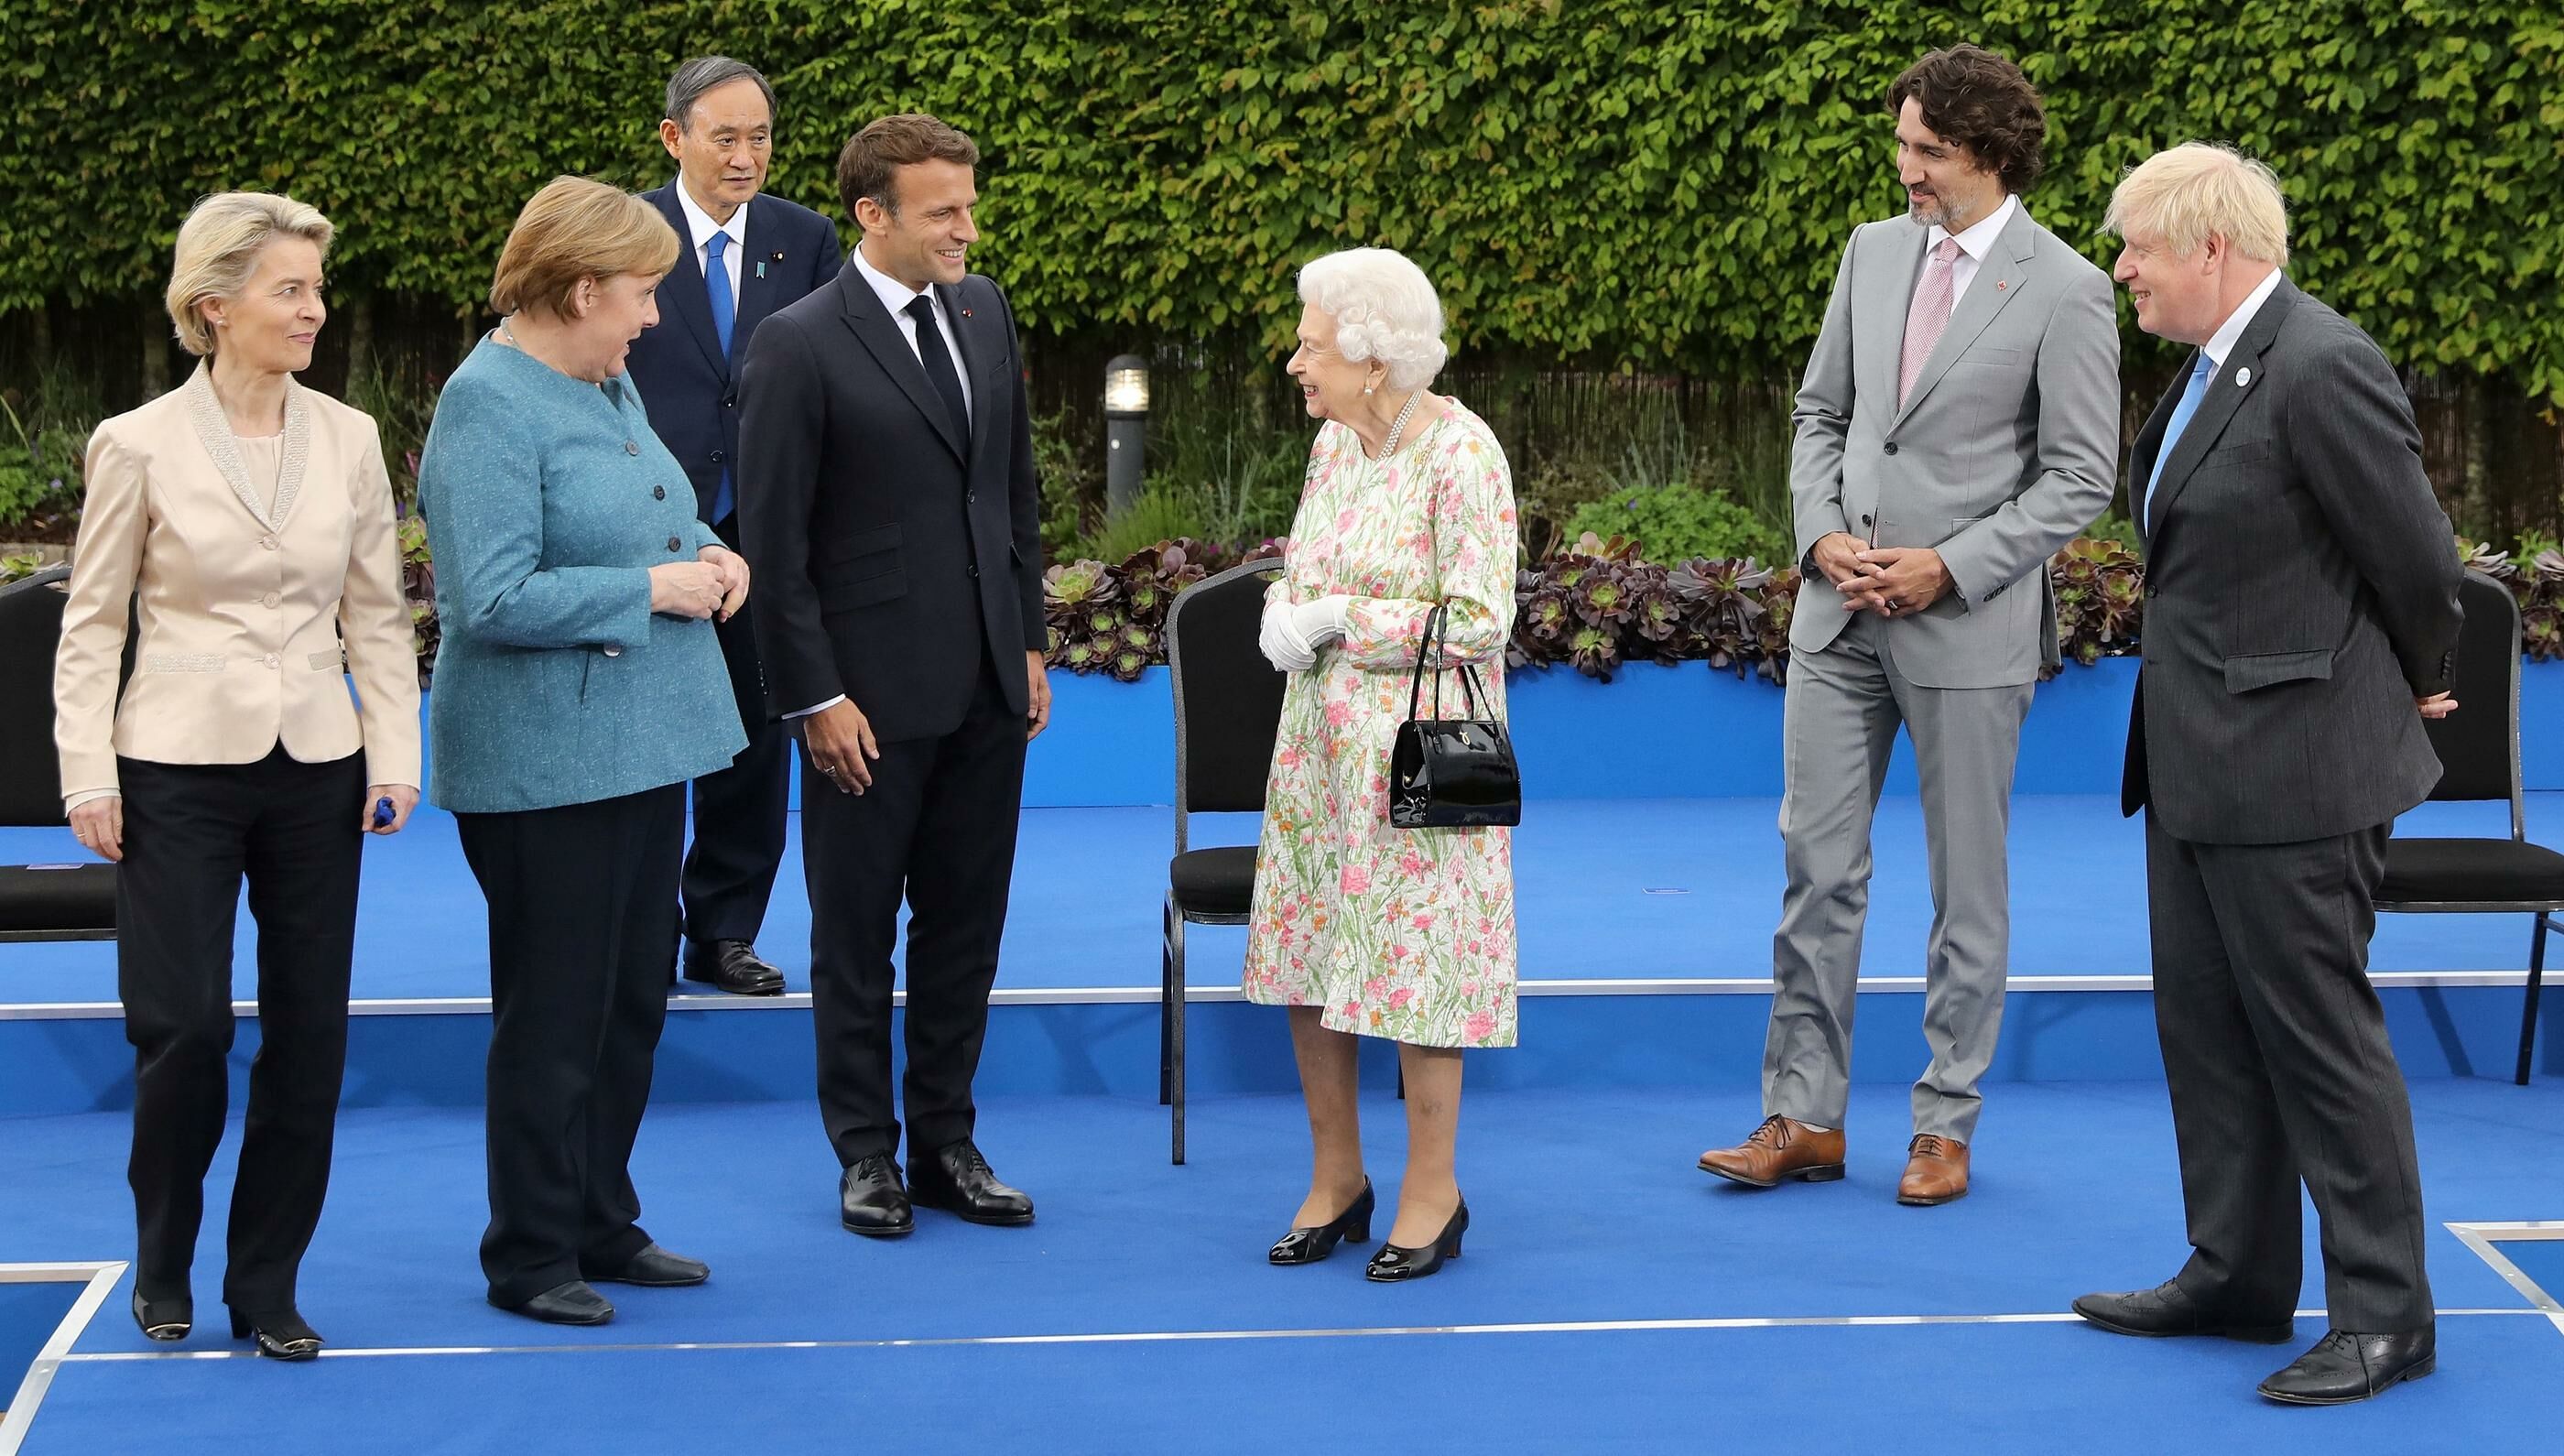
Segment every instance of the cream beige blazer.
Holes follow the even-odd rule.
[[[401,588],[392,499],[375,424],[367,415],[289,380],[280,473],[272,507],[248,476],[204,365],[181,388],[98,426],[88,449],[84,508],[55,671],[56,736],[65,798],[118,788],[116,756],[179,764],[249,763],[282,744],[295,760],[318,763],[364,750],[368,784],[420,783],[419,696],[410,617]],[[137,635],[135,670],[118,703],[118,668],[128,630]]]

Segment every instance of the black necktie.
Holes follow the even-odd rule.
[[[956,439],[966,444],[969,439],[969,423],[961,381],[936,321],[932,299],[921,293],[905,310],[916,322],[916,345],[927,376],[945,403],[956,432]]]

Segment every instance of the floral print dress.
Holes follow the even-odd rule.
[[[1454,401],[1389,461],[1370,461],[1352,429],[1329,422],[1315,440],[1283,573],[1266,599],[1296,604],[1333,595],[1351,596],[1348,635],[1288,682],[1267,790],[1242,986],[1250,1001],[1320,1007],[1329,1028],[1432,1047],[1509,1047],[1517,1040],[1517,952],[1510,828],[1396,830],[1387,817],[1389,759],[1430,608],[1446,603],[1445,659],[1477,664],[1488,717],[1504,718],[1503,651],[1513,626],[1517,523],[1508,463],[1487,424]],[[1440,673],[1443,717],[1463,714],[1460,674]],[[1430,715],[1434,683],[1428,680],[1419,712]]]

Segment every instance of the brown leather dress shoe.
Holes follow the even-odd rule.
[[[1841,1130],[1817,1131],[1786,1117],[1776,1115],[1766,1119],[1742,1145],[1705,1151],[1697,1162],[1701,1169],[1750,1187],[1771,1188],[1787,1177],[1814,1183],[1843,1178],[1845,1137]]]
[[[1898,1202],[1913,1206],[1935,1206],[1955,1200],[1966,1195],[1969,1183],[1969,1145],[1957,1140],[1933,1135],[1917,1135],[1909,1144],[1909,1160],[1898,1186]]]

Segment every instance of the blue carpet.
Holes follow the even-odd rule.
[[[2495,1244],[2496,1249],[2545,1293],[2550,1300],[2564,1303],[2564,1239],[2546,1238],[2542,1239],[2502,1239]]]
[[[1523,975],[1535,978],[1767,976],[1783,878],[1775,799],[1535,801],[1516,842]],[[1014,987],[1155,986],[1166,860],[1173,849],[1170,809],[1036,809],[1025,812],[999,985]],[[2023,796],[2016,801],[2012,839],[2013,968],[2017,974],[2142,973],[2148,969],[2141,829],[2100,796]],[[487,995],[485,911],[446,814],[422,812],[403,835],[368,842],[354,989],[361,999]],[[1931,917],[1919,800],[1891,796],[1880,805],[1865,973],[1919,975]],[[2520,969],[2526,961],[2525,918],[2410,916],[2382,918],[2372,961],[2379,970]],[[113,946],[93,942],[0,946],[0,1002],[114,1000]],[[808,903],[801,876],[797,820],[759,944],[798,990],[807,990]],[[2506,834],[2501,805],[2424,805],[2400,826],[2412,834]],[[1201,927],[1192,941],[1201,984],[1234,984],[1244,931]],[[0,830],[0,862],[79,859],[67,830]],[[2564,847],[2564,793],[2531,795],[2531,836]],[[1196,844],[1252,842],[1252,816],[1196,817]],[[242,910],[235,996],[254,997],[253,925]]]
[[[19,1377],[55,1333],[86,1285],[86,1281],[43,1281],[39,1282],[0,1282],[0,1411],[5,1411],[14,1394]]]
[[[2551,1450],[2564,1400],[2564,1337],[2533,1315],[2452,1315],[2442,1321],[2443,1373],[2352,1414],[2265,1410],[2249,1388],[2292,1352],[2221,1343],[2128,1342],[2067,1324],[1465,1334],[728,1352],[612,1350],[703,1342],[872,1342],[1125,1333],[1347,1331],[1557,1322],[2044,1314],[2083,1291],[2153,1284],[2185,1254],[2168,1115],[2159,1084],[2007,1085],[1990,1095],[1971,1197],[1936,1211],[1893,1204],[1907,1116],[1901,1088],[1857,1091],[1847,1180],[1754,1194],[1699,1175],[1694,1154],[1751,1129],[1754,1094],[1479,1093],[1467,1101],[1461,1164],[1474,1218],[1464,1257],[1442,1276],[1403,1289],[1368,1285],[1350,1254],[1309,1269],[1271,1270],[1261,1256],[1301,1194],[1306,1136],[1294,1098],[1217,1099],[1197,1105],[1190,1167],[1164,1163],[1162,1113],[1141,1100],[997,1099],[983,1109],[980,1140],[1000,1171],[1041,1200],[1032,1229],[975,1229],[930,1211],[910,1240],[874,1244],[835,1227],[832,1161],[807,1104],[660,1108],[645,1126],[636,1167],[652,1235],[715,1265],[703,1290],[610,1291],[620,1317],[595,1332],[537,1327],[485,1306],[472,1250],[484,1212],[478,1116],[441,1110],[360,1110],[342,1118],[331,1205],[305,1271],[302,1308],[344,1351],[505,1345],[559,1352],[343,1357],[290,1370],[243,1359],[67,1363],[34,1428],[30,1452],[127,1451],[179,1432],[198,1451],[524,1450],[529,1430],[557,1452],[996,1448],[1010,1451],[1704,1450],[1741,1438],[1724,1400],[1780,1398],[1796,1449],[1854,1449],[1946,1430],[1972,1450],[2259,1449]],[[2436,1222],[2564,1217],[2564,1085],[2424,1080],[2414,1087],[2440,1308],[2523,1311],[2522,1298]],[[131,1247],[121,1117],[93,1115],[2,1122],[21,1175],[0,1186],[0,1223],[16,1259],[122,1259]],[[1402,1114],[1384,1086],[1365,1102],[1372,1171],[1387,1205],[1395,1195]],[[121,1313],[122,1289],[77,1347],[88,1355],[151,1350]],[[221,1262],[219,1215],[206,1231],[195,1282],[210,1305]],[[222,1209],[234,1147],[225,1145],[207,1199]],[[2305,1305],[2322,1298],[2309,1218]],[[184,1351],[234,1349],[207,1328]]]

